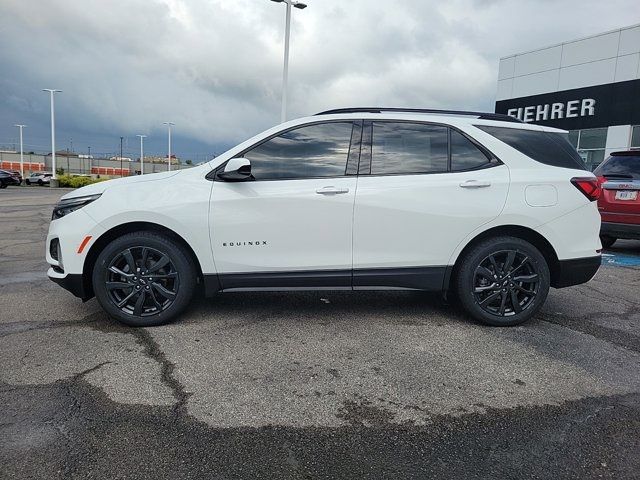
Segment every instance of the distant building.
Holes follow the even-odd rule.
[[[640,148],[640,25],[634,25],[585,38],[505,57],[500,60],[495,111],[513,116],[525,122],[569,130],[569,139],[590,168],[595,168],[610,152],[632,148]]]

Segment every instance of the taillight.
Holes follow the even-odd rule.
[[[601,194],[601,188],[599,180],[597,178],[589,177],[584,178],[580,177],[575,177],[571,179],[571,183],[587,197],[590,201],[594,201],[598,200]]]

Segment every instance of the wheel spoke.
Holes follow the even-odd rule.
[[[121,308],[126,305],[130,298],[131,299],[137,292],[139,295],[140,291],[135,289],[133,291],[120,301],[117,305],[118,308]]]
[[[509,251],[508,252],[507,257],[502,271],[503,275],[507,275],[509,272],[512,266],[516,256],[516,252],[512,250],[511,250]]]
[[[164,274],[156,274],[152,275],[153,280],[158,279],[173,279],[178,277],[178,273],[176,272],[170,272],[172,273]]]
[[[142,254],[141,267],[144,269],[146,269],[146,265],[148,258],[149,249],[147,247],[143,247]]]
[[[489,258],[490,262],[494,269],[495,275],[499,274],[500,270],[495,259],[494,255],[490,255]]]
[[[524,288],[519,285],[515,284],[514,287],[520,291],[529,295],[535,295],[536,292],[532,290],[529,290]]]
[[[507,293],[505,292],[501,292],[501,303],[499,313],[502,316],[504,316],[506,308]]]
[[[500,296],[501,292],[498,291],[498,292],[492,294],[488,296],[479,303],[479,305],[487,305],[491,303],[492,301],[496,299]]]
[[[129,268],[129,272],[131,273],[135,273],[136,269],[136,264],[133,256],[131,252],[131,249],[128,249],[123,252],[122,251],[123,256],[125,259]]]
[[[124,277],[129,278],[133,277],[134,274],[132,273],[126,273],[118,268],[114,266],[110,266],[112,267],[109,267],[109,271],[111,271],[111,272]]]
[[[160,259],[151,266],[152,267],[147,270],[148,273],[152,273],[157,271],[163,267],[170,263],[170,259],[167,255],[163,255]]]
[[[134,315],[139,316],[141,315],[144,303],[146,296],[146,291],[142,290],[135,304],[133,312]]]
[[[161,295],[170,300],[174,300],[176,296],[177,295],[173,292],[169,290],[159,283],[153,281],[152,286],[152,287],[156,289]]]
[[[485,267],[481,266],[479,266],[476,270],[476,274],[484,277],[487,278],[492,281],[494,280],[495,274]]]
[[[155,305],[158,310],[162,310],[163,309],[162,305],[158,300],[155,294],[154,289],[150,289],[149,292],[151,298]]]
[[[126,282],[117,282],[113,281],[111,282],[106,282],[106,286],[108,290],[123,289],[130,288],[134,288],[134,285],[131,284]]]
[[[521,263],[509,273],[512,275],[526,265],[529,260],[529,257],[525,256]]]
[[[492,285],[484,286],[479,286],[474,288],[474,293],[482,293],[488,291],[493,290],[499,287],[498,284],[494,283],[490,284]]]
[[[512,308],[513,310],[516,314],[521,312],[522,310],[521,306],[518,299],[515,289],[511,289],[510,293]]]
[[[538,274],[534,274],[518,276],[513,278],[513,281],[517,282],[528,283],[537,283],[539,278]]]

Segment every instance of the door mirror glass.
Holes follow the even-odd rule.
[[[227,162],[223,171],[218,173],[218,177],[224,181],[233,182],[240,182],[254,179],[251,173],[251,162],[246,158],[242,157],[240,158],[233,158]]]

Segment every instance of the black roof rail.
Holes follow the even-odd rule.
[[[415,113],[437,114],[450,115],[475,116],[480,119],[504,121],[518,123],[523,123],[518,119],[505,114],[482,112],[450,110],[429,109],[407,108],[396,108],[374,107],[356,107],[354,108],[342,108],[329,110],[314,114],[317,115],[342,114],[351,113],[380,113],[384,112]]]

